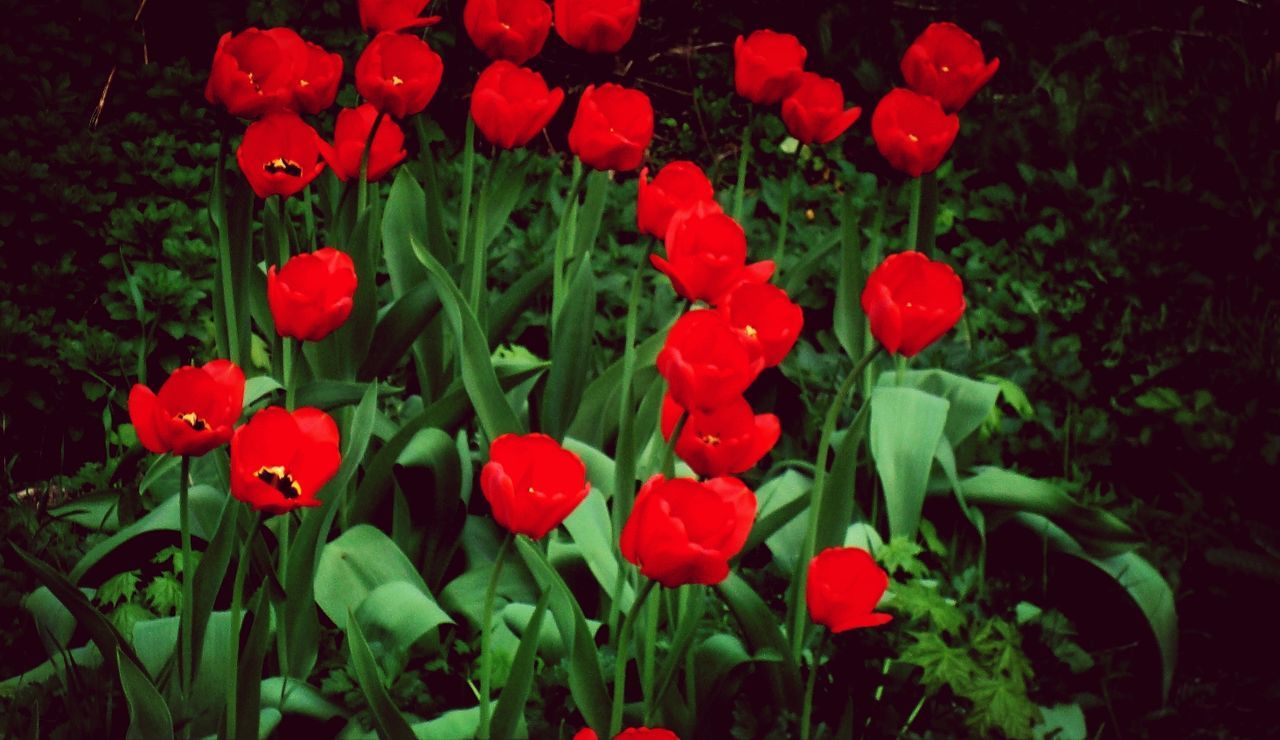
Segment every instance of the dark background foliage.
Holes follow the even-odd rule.
[[[963,336],[934,358],[959,372],[1007,378],[1027,393],[1024,407],[1013,396],[991,445],[1007,465],[1072,482],[1082,497],[1121,509],[1152,543],[1151,554],[1175,587],[1183,626],[1182,659],[1169,710],[1160,713],[1127,682],[1111,711],[1111,727],[1249,735],[1273,727],[1265,703],[1280,696],[1271,613],[1259,606],[1280,580],[1280,523],[1274,503],[1280,445],[1280,195],[1277,180],[1280,127],[1280,5],[1252,0],[968,3],[645,0],[637,37],[606,65],[551,40],[534,65],[571,97],[538,147],[561,152],[576,92],[587,83],[617,80],[651,94],[660,120],[650,162],[690,157],[708,168],[721,186],[730,182],[745,105],[731,96],[730,48],[737,33],[765,26],[796,33],[811,51],[808,67],[839,80],[864,117],[805,177],[813,187],[850,164],[893,189],[902,181],[878,158],[866,125],[877,98],[900,80],[896,61],[911,38],[931,20],[954,20],[975,34],[1002,65],[990,88],[966,108],[949,178],[942,178],[939,248],[966,279],[971,306]],[[207,359],[211,252],[204,203],[221,121],[200,96],[217,36],[250,25],[288,24],[345,57],[349,73],[363,43],[353,2],[214,2],[77,0],[57,3],[6,3],[0,51],[7,78],[0,92],[0,440],[5,490],[25,498],[75,495],[129,480],[137,449],[123,424],[128,387],[142,377],[155,383],[176,364]],[[449,0],[436,10],[447,18],[430,36],[447,61],[445,83],[429,111],[452,142],[460,142],[470,84],[483,61],[461,33],[461,1]],[[20,639],[16,600],[31,584],[4,570],[0,653]],[[810,335],[829,325],[829,276],[814,278]],[[7,513],[0,528],[17,539],[48,536],[28,517]],[[791,164],[765,141],[760,171],[785,174]],[[777,209],[766,184],[759,213]]]

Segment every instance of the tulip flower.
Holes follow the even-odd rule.
[[[763,359],[765,368],[778,365],[791,350],[798,338],[803,325],[803,310],[792,301],[784,290],[772,284],[744,282],[728,292],[718,307],[730,325],[740,332],[747,345],[755,347]]]
[[[665,241],[666,258],[650,255],[650,262],[668,277],[677,293],[689,300],[699,300],[714,304],[731,288],[744,280],[759,282],[766,281],[773,272],[774,264],[769,259],[746,267],[747,244],[744,230],[733,218],[721,212],[719,206],[702,200],[691,208],[679,212],[670,219]]]
[[[639,16],[640,0],[554,0],[555,30],[569,46],[590,53],[616,53],[626,44],[634,32]]]
[[[543,77],[538,73],[504,60],[497,60],[487,67],[478,78],[471,99],[471,116],[482,135],[496,146],[507,149],[525,145],[545,127],[563,102],[564,92],[559,88],[549,90]]]
[[[264,199],[271,195],[290,196],[300,191],[320,174],[326,164],[322,158],[328,146],[313,129],[295,114],[286,112],[271,114],[249,125],[236,153],[237,162],[256,195]]]
[[[334,102],[342,75],[344,64],[341,56],[335,53],[330,53],[314,43],[303,41],[303,51],[296,56],[299,62],[294,82],[294,99],[298,110],[311,114],[315,114],[331,106]]]
[[[676,403],[687,409],[711,410],[740,396],[757,377],[763,366],[761,356],[752,350],[719,312],[711,310],[692,310],[680,317],[668,332],[664,345],[656,359],[657,368],[668,384],[670,393]]]
[[[467,0],[463,13],[464,26],[468,35],[476,46],[491,59],[509,61],[517,65],[523,64],[541,52],[549,33],[552,21],[551,7],[543,0]]]
[[[684,478],[668,479],[656,474],[646,482],[637,495],[631,514],[621,531],[620,546],[623,557],[638,566],[642,574],[670,588],[688,584],[716,585],[729,576],[728,560],[737,555],[747,540],[757,509],[756,495],[735,477],[719,477],[700,482]]]
[[[701,168],[689,161],[676,161],[665,165],[651,181],[647,178],[648,168],[642,169],[638,183],[637,206],[637,230],[660,239],[665,238],[672,217],[676,212],[703,203],[710,209],[718,210],[719,206],[714,199],[714,190],[711,183]]]
[[[181,456],[200,456],[228,442],[232,436],[233,425],[241,416],[246,378],[240,368],[228,360],[220,359],[206,363],[203,367],[187,366],[176,368],[162,386],[158,395],[142,384],[133,385],[128,398],[129,415],[140,443],[148,450],[157,454],[171,453]]]
[[[790,134],[803,144],[827,144],[843,134],[861,115],[861,107],[844,108],[844,94],[841,85],[836,81],[811,72],[805,72],[797,89],[782,101],[781,116]]]
[[[356,87],[359,94],[380,111],[399,118],[421,112],[429,103],[438,89],[443,73],[443,64],[439,55],[424,41],[413,35],[390,32],[383,32],[374,37],[362,53],[355,68]]]
[[[773,448],[780,436],[779,418],[772,414],[755,415],[747,402],[740,396],[708,411],[696,410],[690,411],[675,445],[675,453],[700,476],[709,477],[741,473],[753,467]],[[668,395],[664,399],[661,415],[661,430],[664,439],[669,440],[685,410]]]
[[[513,533],[524,534],[537,541],[557,526],[584,500],[589,491],[585,465],[577,455],[565,449],[553,438],[545,434],[533,433],[525,435],[505,434],[491,442],[488,461],[481,471],[481,489],[498,523]]]
[[[763,29],[754,32],[744,40],[741,35],[735,41],[734,52],[735,63],[734,72],[735,87],[738,94],[754,102],[764,104],[775,104],[796,90],[800,83],[807,51],[794,35]]]
[[[431,26],[440,20],[439,16],[419,17],[430,0],[359,0],[358,9],[361,25],[364,30],[374,33],[391,32],[412,28]]]
[[[679,736],[669,730],[661,728],[654,728],[640,727],[623,729],[620,733],[614,736],[613,740],[679,740]],[[596,732],[589,728],[584,728],[573,735],[572,740],[599,740]]]
[[[872,334],[890,354],[913,356],[947,332],[959,321],[966,307],[961,280],[947,264],[931,260],[919,252],[908,251],[888,256],[870,275],[861,297],[861,305],[868,318]]]
[[[813,622],[828,627],[834,634],[857,628],[877,626],[891,621],[891,615],[873,611],[886,590],[889,582],[888,574],[878,566],[867,551],[853,547],[832,547],[824,550],[810,560],[806,586],[806,604]]]
[[[283,337],[289,337],[304,341],[320,341],[344,323],[352,311],[357,279],[353,260],[346,254],[331,247],[324,247],[313,252],[294,256],[278,271],[274,264],[267,271],[267,298],[277,333]]]
[[[341,181],[345,181],[358,176],[369,134],[379,114],[372,104],[365,103],[357,108],[343,109],[338,113],[333,142],[327,161]],[[379,181],[393,167],[408,155],[403,146],[405,137],[402,128],[393,120],[385,119],[379,123],[369,151],[367,170],[367,182]]]
[[[230,490],[234,497],[269,515],[283,514],[300,507],[321,506],[316,494],[336,473],[341,462],[338,427],[330,416],[319,409],[304,407],[292,412],[273,406],[256,413],[246,424],[236,429],[230,448]]]
[[[999,67],[999,59],[986,62],[980,43],[954,23],[933,23],[927,27],[908,49],[901,61],[901,71],[909,86],[916,92],[937,99],[945,111],[953,113],[964,107],[974,94],[988,83]]]
[[[935,170],[953,143],[959,130],[958,116],[945,113],[938,101],[904,88],[894,88],[879,102],[872,116],[871,126],[873,137],[881,154],[897,169],[913,177]]]
[[[298,80],[294,69],[302,63],[297,57],[305,51],[304,42],[293,30],[285,28],[275,28],[264,31],[256,28],[248,28],[238,34],[226,33],[220,39],[213,58],[212,68],[205,90],[205,98],[210,104],[222,104],[233,116],[257,118],[271,112],[294,109],[295,104],[295,89]]]
[[[611,83],[598,86],[588,85],[582,93],[574,120],[568,135],[569,147],[586,165],[598,170],[633,170],[640,166],[654,132],[654,113],[649,97],[642,92]]]

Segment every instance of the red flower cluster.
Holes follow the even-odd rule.
[[[861,107],[846,108],[842,86],[836,81],[802,69],[808,52],[795,36],[761,28],[745,39],[739,35],[735,43],[735,87],[739,95],[759,104],[782,104],[781,113],[790,135],[805,144],[823,144],[831,142],[845,132],[861,115]]]

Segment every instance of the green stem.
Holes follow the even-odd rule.
[[[375,135],[385,116],[385,112],[379,111],[367,137],[361,156],[361,161],[357,183],[357,205],[356,218],[366,210],[368,197],[368,183],[367,178],[369,158]]]
[[[671,435],[667,442],[662,459],[661,471],[664,477],[669,478],[674,477],[674,450],[678,440],[690,416],[690,412],[687,410],[683,410]]]
[[[305,228],[306,248],[311,250],[315,250],[317,236],[314,209],[312,187],[309,182],[304,188],[303,193],[303,211]]]
[[[737,173],[737,181],[735,186],[732,215],[735,220],[741,221],[743,213],[747,169],[752,151],[751,137],[754,120],[754,106],[748,109],[748,117],[743,129]]]
[[[180,535],[182,554],[182,597],[180,617],[180,632],[182,636],[180,660],[180,684],[184,699],[190,702],[193,677],[192,673],[193,661],[193,638],[192,634],[194,589],[194,571],[190,522],[189,485],[190,456],[182,455],[180,465],[179,497],[180,517]]]
[[[490,718],[491,668],[492,658],[490,647],[490,636],[492,617],[498,582],[503,565],[514,540],[515,535],[509,532],[504,539],[497,554],[486,591],[482,621],[481,646],[481,662],[480,721],[477,736],[481,738],[488,738]]]
[[[287,579],[288,561],[290,542],[291,519],[287,515],[279,519],[280,525],[278,547],[279,579],[285,590],[286,599],[278,605],[277,614],[277,631],[280,672],[283,677],[289,676],[290,664],[288,658],[288,627],[285,617],[285,604],[288,598],[290,585]],[[284,681],[281,688],[281,706],[283,706],[284,690],[288,681]],[[292,404],[287,407],[292,410]]]
[[[255,518],[242,544],[236,567],[231,596],[230,621],[228,644],[229,653],[226,707],[226,719],[227,737],[236,738],[237,731],[238,670],[243,609],[243,587],[250,557],[250,549],[263,517],[259,513]]]
[[[229,227],[227,220],[225,198],[222,175],[225,170],[225,164],[227,132],[224,128],[220,133],[219,151],[213,187],[217,189],[209,204],[220,211],[220,225],[217,236],[218,244],[217,260],[221,283],[223,303],[221,310],[224,312],[228,344],[226,357],[238,365],[242,364],[239,330],[232,269]]]
[[[467,235],[470,223],[470,212],[473,193],[475,158],[475,124],[473,119],[468,115],[466,120],[464,146],[463,150],[462,185],[461,199],[459,215],[459,227],[457,238],[460,259],[465,260],[468,247]]]
[[[625,618],[618,634],[618,645],[616,657],[609,736],[612,737],[621,731],[625,690],[626,668],[629,659],[629,640],[636,616],[651,592],[658,585],[655,580],[647,580]]]
[[[897,737],[901,738],[906,734],[910,726],[919,713],[922,709],[929,695],[928,691],[925,691],[898,732]]]
[[[296,366],[298,358],[294,347],[300,348],[301,344],[288,337],[284,337],[282,345],[283,369],[283,377],[285,384],[285,409],[292,411],[294,407],[296,387]]]
[[[921,178],[914,178],[910,184],[909,202],[910,206],[906,250],[918,250],[921,197]]]
[[[644,699],[644,718],[649,718],[655,702],[654,688],[655,682],[657,630],[660,617],[662,597],[660,592],[658,597],[651,599],[647,605],[644,626],[643,660],[641,673],[642,695]]]
[[[932,171],[920,177],[920,188],[921,192],[918,222],[917,249],[928,256],[935,248],[935,233],[938,205],[938,192],[936,171]]]
[[[775,266],[775,282],[777,279],[778,271],[785,250],[791,206],[791,198],[797,175],[797,170],[793,169],[784,186],[782,207],[773,258]]]
[[[801,716],[801,740],[808,740],[811,736],[811,715],[817,675],[820,667],[820,660],[826,646],[830,634],[824,631],[821,638],[812,655],[812,661],[807,679]]]
[[[566,194],[564,206],[562,210],[553,253],[553,272],[552,276],[553,286],[551,328],[554,334],[557,319],[565,299],[564,292],[565,288],[564,269],[566,263],[571,255],[573,246],[569,237],[572,223],[576,214],[576,206],[584,169],[581,160],[574,157],[572,175],[570,186]]]

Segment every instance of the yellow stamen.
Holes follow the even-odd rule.
[[[302,87],[306,87],[310,84],[307,80],[303,79],[302,78],[299,82],[299,86]]]
[[[940,71],[944,73],[947,73],[951,71],[949,66],[944,65],[940,67]]]
[[[263,170],[269,174],[274,174],[283,173],[290,176],[297,177],[302,175],[302,169],[298,163],[285,159],[282,157],[278,157],[263,164]]]
[[[193,412],[190,412],[182,414],[176,415],[175,418],[187,423],[193,430],[198,432],[203,431],[209,428],[208,423]]]
[[[747,325],[743,328],[743,332],[750,338],[755,338],[758,336],[758,332],[752,325]]]
[[[394,75],[391,78],[391,82],[393,86],[401,86],[404,84],[404,80],[398,76]]]
[[[256,478],[275,489],[286,499],[294,499],[302,496],[302,490],[299,484],[286,470],[283,466],[263,466],[254,474]]]
[[[908,134],[908,139],[912,142],[917,142],[919,141],[919,137],[914,134]]]
[[[716,446],[720,443],[720,439],[717,435],[710,434],[699,435],[702,442],[710,446]]]

